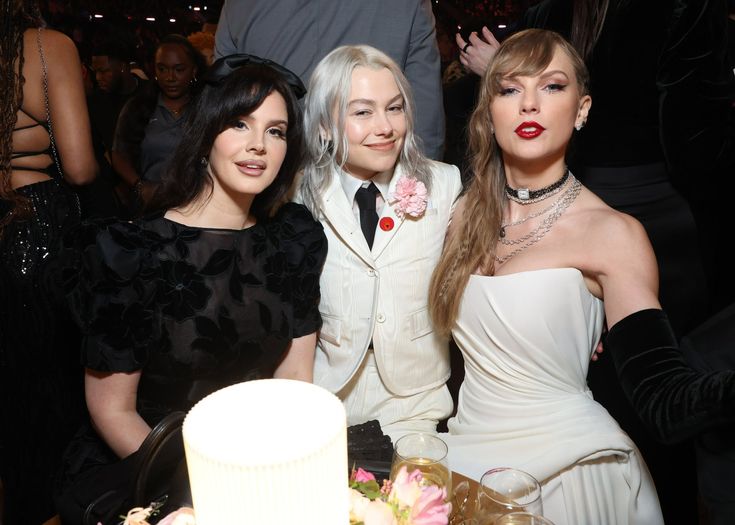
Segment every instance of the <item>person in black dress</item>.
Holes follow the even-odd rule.
[[[282,204],[301,162],[303,137],[300,109],[294,92],[304,92],[299,80],[275,65],[245,55],[220,58],[204,80],[206,84],[195,103],[183,137],[156,197],[158,212],[137,221],[91,225],[82,232],[81,259],[75,271],[66,271],[65,280],[72,309],[84,333],[82,360],[85,370],[86,397],[93,427],[82,431],[68,451],[64,483],[74,483],[96,466],[113,464],[136,453],[153,426],[172,411],[186,411],[208,394],[237,382],[274,377],[311,381],[317,330],[322,326],[319,311],[319,275],[328,249],[323,231],[304,206],[292,203]],[[75,524],[79,518],[64,511],[61,517]]]
[[[7,524],[44,523],[55,515],[52,499],[52,479],[66,445],[83,418],[82,372],[78,365],[79,336],[61,301],[56,301],[53,291],[45,286],[50,265],[57,257],[62,234],[79,223],[79,201],[70,186],[88,183],[95,177],[97,167],[94,157],[79,58],[73,41],[59,32],[44,29],[35,1],[17,1],[0,3],[0,75],[3,95],[0,99],[0,287],[0,477],[5,495],[0,522]]]

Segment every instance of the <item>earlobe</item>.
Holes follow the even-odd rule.
[[[581,99],[577,118],[577,122],[586,122],[592,102],[591,96],[587,95]]]

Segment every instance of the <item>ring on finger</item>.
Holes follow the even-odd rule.
[[[469,46],[470,48],[471,44],[472,43],[467,42],[463,48],[462,51],[464,53],[466,53]]]

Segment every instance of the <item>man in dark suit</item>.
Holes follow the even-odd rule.
[[[91,70],[95,77],[96,86],[87,100],[95,153],[100,169],[100,173],[94,184],[79,190],[84,215],[94,217],[125,216],[127,212],[123,198],[127,196],[121,180],[111,167],[110,156],[114,134],[119,114],[126,101],[145,87],[146,82],[131,72],[132,44],[127,45],[119,35],[111,35],[94,46],[91,55]]]

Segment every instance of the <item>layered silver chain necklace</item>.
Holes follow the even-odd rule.
[[[514,256],[535,244],[547,234],[558,219],[573,202],[581,191],[582,185],[572,174],[567,171],[560,181],[554,184],[556,188],[536,197],[536,203],[561,191],[567,181],[570,183],[559,199],[541,211],[530,214],[517,221],[501,224],[499,242],[506,246],[517,246],[511,252],[503,256],[494,255],[495,261],[499,264],[503,264]],[[533,218],[541,216],[547,213],[550,214],[543,219],[539,225],[528,233],[517,239],[507,239],[506,234],[506,228],[521,224]],[[524,203],[529,202],[524,199]]]

